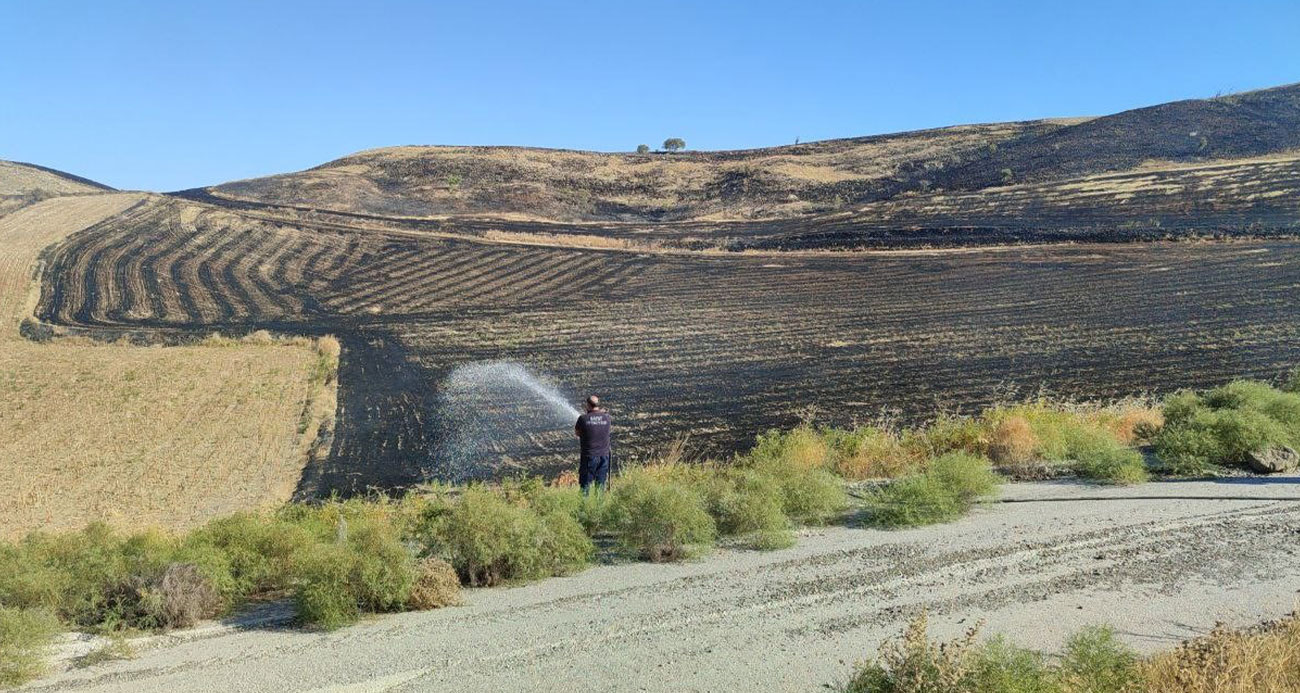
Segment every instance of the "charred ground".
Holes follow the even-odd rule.
[[[1214,383],[1235,375],[1271,376],[1300,356],[1300,241],[1300,86],[1179,103],[1097,118],[973,126],[746,151],[637,155],[494,147],[408,147],[360,153],[302,172],[156,197],[68,238],[47,252],[39,314],[44,321],[76,330],[174,335],[261,329],[340,335],[343,345],[337,431],[329,461],[307,470],[300,493],[399,486],[441,473],[436,392],[440,378],[461,363],[500,358],[524,361],[554,375],[571,392],[607,392],[619,418],[623,459],[646,454],[685,430],[704,451],[724,455],[766,427],[792,424],[802,406],[815,403],[832,424],[875,416],[888,404],[906,417],[987,403],[1015,385],[1091,397]],[[520,413],[497,402],[506,432],[484,456],[483,474],[553,470],[566,459],[567,436],[513,425]],[[1107,241],[1111,243],[993,247],[1027,241]],[[902,252],[790,252],[892,248]],[[1178,238],[1182,243],[1115,243]]]

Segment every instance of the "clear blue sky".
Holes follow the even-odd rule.
[[[1300,81],[1300,1],[1176,2],[1091,0],[1087,2],[864,1],[528,2],[521,0],[437,2],[114,1],[0,0],[0,157],[51,166],[124,188],[170,190],[304,168],[365,148],[403,144],[513,144],[620,151],[679,135],[696,149],[742,148],[966,123],[1105,113],[1161,102]]]

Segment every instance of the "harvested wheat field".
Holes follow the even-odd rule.
[[[19,325],[37,299],[33,276],[41,249],[73,233],[94,234],[97,223],[147,202],[147,195],[125,193],[56,197],[0,217],[0,487],[0,536],[16,536],[30,530],[72,529],[100,519],[122,527],[188,527],[216,515],[282,503],[293,494],[319,428],[333,417],[333,388],[314,376],[320,356],[309,342],[171,347],[143,347],[60,338],[38,343],[19,336]]]

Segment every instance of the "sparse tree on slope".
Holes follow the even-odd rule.
[[[663,149],[669,152],[674,152],[685,147],[686,143],[683,139],[674,137],[665,140],[663,144]]]
[[[645,144],[639,144],[636,149],[636,154],[647,154],[650,150],[649,146]]]

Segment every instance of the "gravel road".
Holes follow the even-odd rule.
[[[519,587],[470,591],[464,607],[380,617],[332,634],[309,633],[262,623],[214,625],[145,642],[137,658],[64,672],[31,685],[31,690],[126,691],[308,691],[346,693],[389,691],[633,691],[814,690],[843,679],[852,662],[865,656],[921,609],[928,609],[935,632],[951,636],[983,620],[986,632],[1005,632],[1021,644],[1050,650],[1082,625],[1110,622],[1127,641],[1144,650],[1160,649],[1207,629],[1218,619],[1238,626],[1282,615],[1296,607],[1300,585],[1300,501],[1300,477],[1161,483],[1128,488],[1108,488],[1069,482],[1007,485],[1003,498],[1033,502],[992,504],[951,525],[893,532],[837,527],[803,532],[796,547],[771,553],[721,549],[700,560],[676,565],[626,564],[600,566],[574,576]]]

